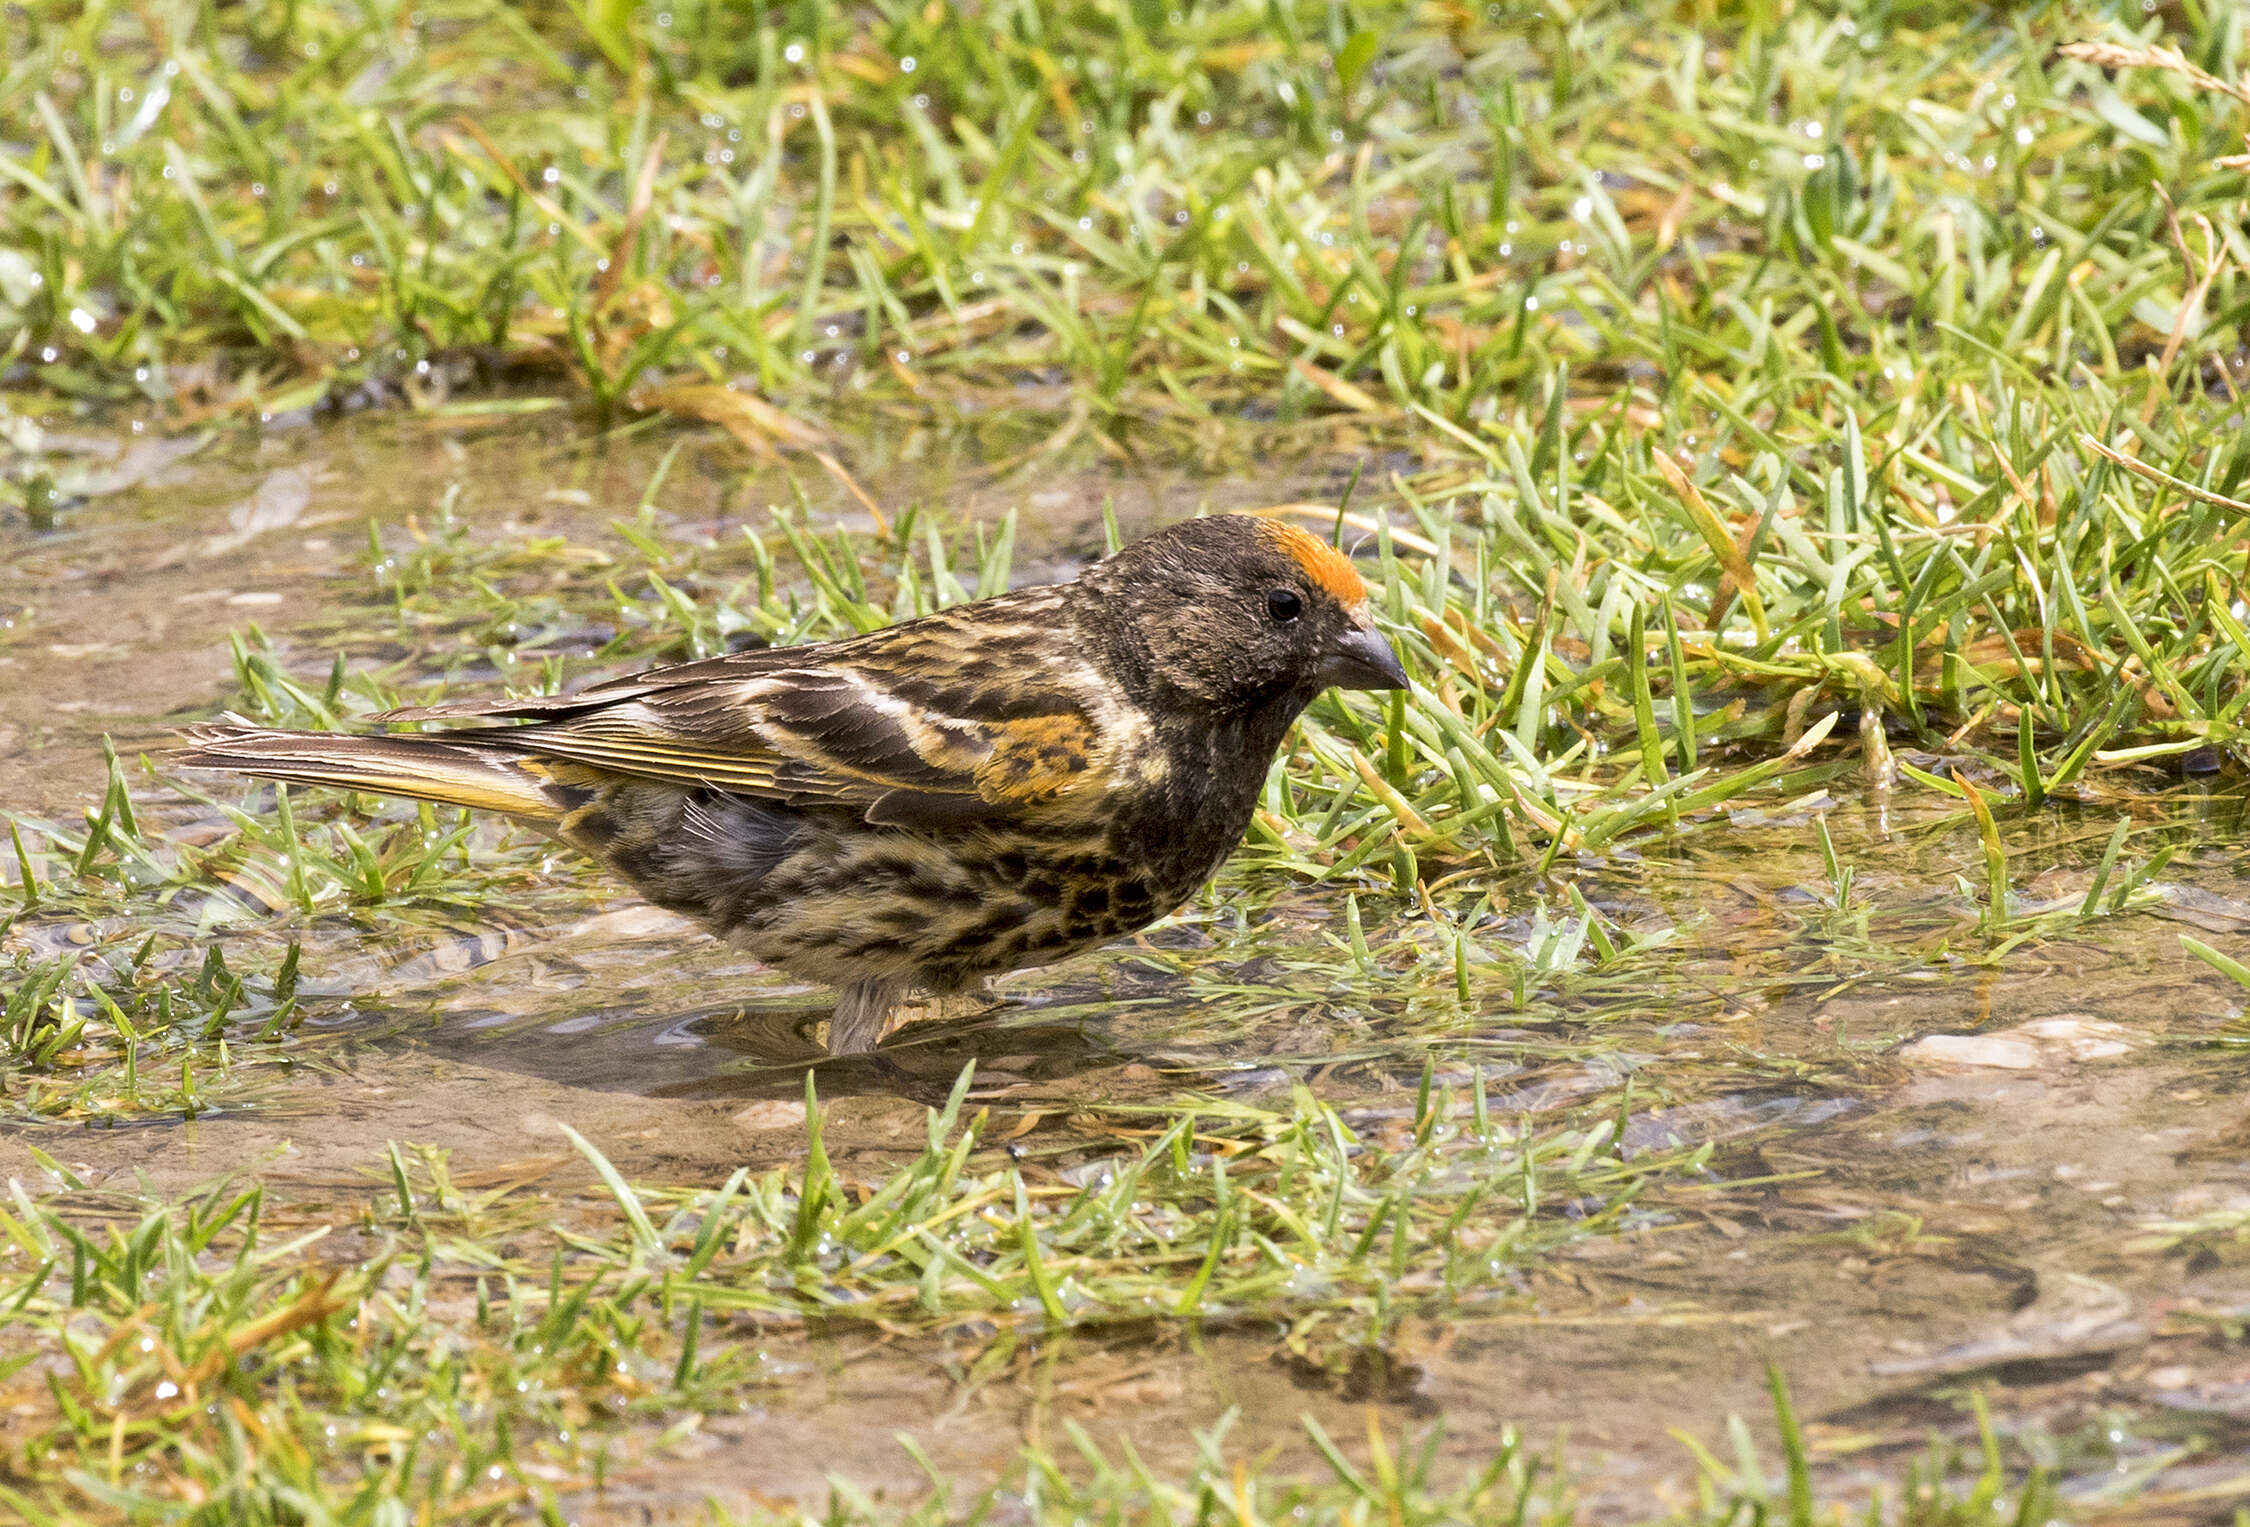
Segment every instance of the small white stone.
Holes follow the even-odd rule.
[[[2136,1033],[2128,1027],[2081,1014],[2058,1014],[1988,1033],[1972,1035],[1930,1035],[1902,1048],[1899,1055],[1910,1063],[2025,1070],[2112,1059],[2129,1053],[2139,1041]]]
[[[1911,1063],[2024,1070],[2036,1069],[2041,1060],[2037,1047],[2025,1039],[1995,1035],[1931,1035],[1906,1046],[1899,1054]]]

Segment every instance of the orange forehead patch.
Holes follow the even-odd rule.
[[[1331,545],[1296,525],[1278,520],[1263,520],[1261,526],[1280,547],[1300,565],[1315,586],[1325,591],[1348,609],[1367,598],[1367,588],[1361,576],[1349,560]]]

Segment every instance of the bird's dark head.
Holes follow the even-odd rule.
[[[1289,523],[1242,515],[1220,515],[1184,521],[1128,546],[1082,575],[1077,612],[1082,628],[1095,637],[1115,678],[1131,689],[1173,697],[1201,710],[1237,714],[1284,705],[1291,716],[1323,688],[1398,689],[1408,682],[1398,659],[1373,625],[1366,585],[1349,560],[1326,542]]]

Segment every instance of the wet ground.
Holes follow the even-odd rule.
[[[1639,1518],[1691,1499],[1697,1463],[1675,1430],[1724,1455],[1730,1415],[1767,1439],[1766,1364],[1787,1373],[1828,1494],[1895,1486],[1930,1434],[1973,1436],[1969,1395],[1984,1394],[2000,1434],[2057,1471],[2081,1514],[2224,1521],[2250,1494],[2250,1114],[2243,990],[2181,950],[2181,932],[2243,957],[2250,925],[2243,802],[2190,787],[2136,804],[2129,861],[2178,845],[2138,911],[2051,926],[1994,959],[1955,876],[1982,874],[1973,825],[1927,793],[1862,792],[1848,781],[1815,800],[1761,805],[1574,876],[1617,926],[1665,941],[1524,1011],[1358,999],[1315,977],[1339,910],[1318,887],[1197,905],[1142,945],[1005,981],[997,1013],[910,1029],[891,1049],[900,1067],[940,1085],[968,1059],[1030,1162],[1067,1156],[1076,1107],[1197,1092],[1263,1098],[1302,1080],[1369,1131],[1407,1114],[1426,1057],[1453,1082],[1478,1069],[1507,1113],[1541,1116],[1634,1079],[1629,1143],[1714,1142],[1709,1174],[1666,1189],[1629,1231],[1585,1240],[1457,1316],[1404,1322],[1379,1359],[1338,1368],[1289,1352],[1270,1325],[1130,1328],[1040,1340],[803,1334],[774,1341],[771,1383],[664,1455],[614,1473],[604,1510],[690,1513],[698,1499],[819,1498],[831,1473],[907,1498],[921,1487],[898,1435],[970,1478],[1080,1422],[1163,1462],[1229,1415],[1237,1449],[1315,1467],[1299,1418],[1361,1436],[1367,1407],[1397,1427],[1442,1421],[1448,1456],[1480,1459],[1509,1423],[1566,1457],[1597,1516]],[[227,638],[255,622],[282,668],[317,689],[339,647],[356,663],[496,683],[505,669],[466,627],[383,621],[364,560],[368,521],[430,533],[448,496],[466,546],[542,536],[597,549],[652,496],[665,534],[717,544],[791,491],[778,467],[738,462],[721,443],[680,443],[642,432],[596,446],[553,419],[387,419],[177,442],[48,437],[70,505],[56,530],[0,525],[0,805],[33,818],[67,819],[102,796],[104,733],[127,755],[238,698]],[[310,1019],[301,1061],[264,1070],[214,1113],[127,1130],[17,1125],[0,1144],[0,1172],[38,1182],[34,1144],[96,1182],[136,1172],[181,1187],[239,1166],[308,1204],[370,1194],[386,1140],[450,1148],[456,1164],[565,1193],[587,1176],[559,1133],[570,1122],[635,1177],[705,1183],[801,1150],[802,1076],[823,1002],[562,861],[501,909],[297,926]],[[933,476],[928,445],[903,436],[855,463],[877,503],[926,496],[985,517],[1020,509],[1029,575],[1096,548],[1105,498],[1125,524],[1335,491],[1329,474],[1055,459]],[[2072,805],[2005,821],[2011,869],[2027,908],[2077,905],[2116,813]],[[923,1110],[864,1064],[820,1067],[839,1171],[873,1171],[920,1145]],[[865,516],[839,483],[799,471],[816,518]],[[199,808],[137,782],[143,820],[193,827]],[[1231,965],[1225,984],[1177,979],[1181,958],[1217,950]],[[1814,836],[1821,816],[1853,881],[1841,897]],[[558,628],[557,652],[582,654],[607,635]],[[32,922],[8,940],[69,939],[68,927]]]

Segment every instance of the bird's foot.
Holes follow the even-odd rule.
[[[945,993],[920,992],[899,1002],[894,1009],[887,1033],[893,1033],[910,1024],[968,1020],[980,1017],[1007,1005],[1006,1000],[994,994],[983,983],[973,987]]]
[[[909,1025],[973,1019],[1006,1005],[1005,1000],[994,995],[983,985],[944,993],[921,991],[904,997],[902,984],[886,980],[869,980],[844,988],[830,1020],[828,1048],[832,1055],[869,1053],[888,1036]]]

